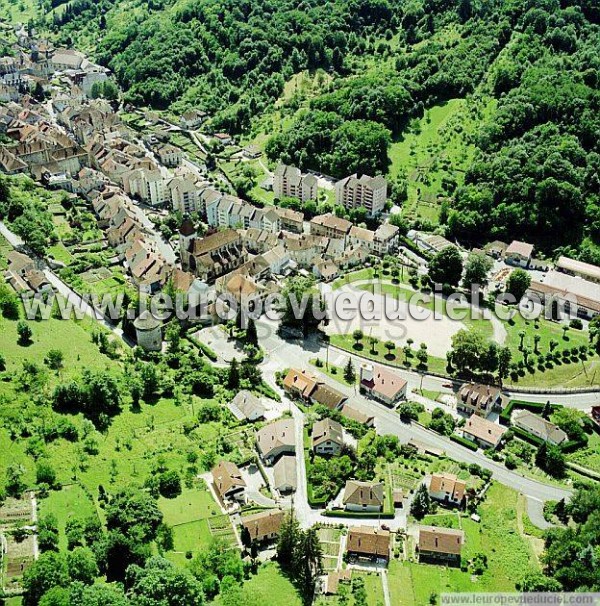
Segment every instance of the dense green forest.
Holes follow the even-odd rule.
[[[92,49],[100,61],[113,70],[131,102],[177,111],[196,106],[211,112],[213,127],[237,134],[248,132],[259,117],[269,112],[294,74],[320,68],[331,76],[303,107],[294,97],[288,105],[289,123],[271,136],[266,148],[268,156],[338,176],[353,172],[386,173],[390,165],[389,150],[429,108],[452,99],[470,97],[494,100],[494,111],[476,116],[478,127],[468,140],[475,149],[475,161],[455,178],[445,179],[440,194],[450,199],[439,219],[450,236],[469,242],[517,237],[533,240],[544,250],[561,244],[588,261],[599,261],[597,242],[600,232],[599,134],[600,8],[594,0],[339,0],[335,2],[273,0],[257,3],[240,0],[131,0],[126,2],[75,0],[53,15],[53,26],[61,41]]]

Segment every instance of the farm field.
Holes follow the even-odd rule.
[[[338,565],[338,559],[341,543],[342,531],[335,528],[321,528],[317,531],[323,552],[323,566],[325,571],[333,571],[337,569]]]

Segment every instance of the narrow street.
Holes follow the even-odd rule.
[[[101,311],[88,303],[67,284],[58,277],[53,271],[46,267],[43,271],[46,277],[56,292],[71,303],[76,317],[82,317],[87,316],[96,321],[116,336],[126,344],[131,347],[135,345],[123,332],[121,328],[106,319]],[[0,233],[9,243],[15,249],[23,247],[24,244],[20,237],[10,230],[4,223],[0,221]]]

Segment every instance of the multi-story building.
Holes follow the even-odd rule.
[[[372,177],[364,175],[359,178],[356,173],[339,181],[335,184],[336,204],[343,206],[347,209],[351,209],[363,207],[367,210],[368,216],[372,217],[378,215],[383,211],[387,197],[387,182],[382,176]]]
[[[281,228],[288,231],[296,233],[303,233],[304,214],[300,212],[288,208],[274,207],[274,210],[279,216],[281,224]]]
[[[159,170],[137,169],[123,175],[123,186],[126,193],[139,199],[152,206],[162,206],[168,204],[171,200],[171,193],[168,186],[169,181],[164,178]]]
[[[275,171],[274,175],[273,190],[277,198],[290,197],[296,198],[302,201],[313,200],[317,200],[317,178],[310,174],[302,174],[298,168],[281,164],[279,164]]]
[[[192,180],[182,177],[176,177],[169,182],[168,186],[170,193],[171,201],[173,209],[184,214],[188,214],[194,212],[201,212],[202,206],[200,192]]]
[[[228,229],[200,239],[196,238],[190,239],[187,250],[182,252],[181,256],[183,269],[192,271],[197,276],[204,281],[211,281],[236,269],[247,261],[247,253],[243,247],[240,235],[234,230]]]
[[[338,217],[331,213],[317,216],[312,219],[310,223],[310,232],[312,235],[323,236],[330,238],[337,238],[345,241],[352,227],[352,223],[345,219]]]
[[[156,153],[161,163],[166,166],[174,168],[181,164],[182,154],[180,150],[174,146],[169,144],[161,144],[156,147]]]

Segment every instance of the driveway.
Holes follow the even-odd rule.
[[[546,530],[553,527],[552,523],[547,522],[543,514],[544,503],[539,500],[534,498],[528,497],[527,500],[527,513],[531,522],[537,527],[543,530]]]
[[[265,483],[261,473],[255,465],[252,465],[241,469],[243,479],[246,483],[246,494],[248,499],[263,507],[275,507],[276,503],[275,500],[268,498],[260,492],[260,489],[265,486]]]

